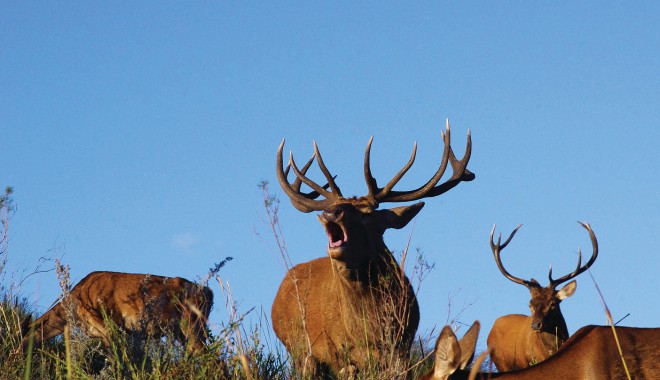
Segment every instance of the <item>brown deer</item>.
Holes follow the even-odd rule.
[[[538,380],[543,379],[579,380],[596,379],[600,380],[617,379],[660,379],[660,328],[615,327],[618,346],[611,326],[586,326],[580,329],[566,341],[564,345],[555,355],[540,363],[528,368],[509,372],[491,373],[479,371],[479,359],[471,371],[463,370],[474,354],[479,323],[475,321],[476,333],[470,329],[459,342],[449,326],[444,327],[437,341],[434,353],[435,358],[434,369],[418,379],[421,380],[512,379]],[[483,354],[480,359],[486,358]]]
[[[213,304],[213,295],[211,289],[178,277],[173,278],[147,274],[137,274],[110,272],[92,272],[80,281],[61,302],[58,302],[31,324],[34,342],[37,346],[50,339],[63,333],[65,327],[72,322],[78,325],[84,333],[91,337],[102,339],[108,348],[110,343],[104,316],[111,320],[120,328],[132,333],[161,336],[170,333],[190,350],[198,350],[204,347],[206,336],[206,323]],[[23,342],[23,349],[29,344],[30,336],[26,333]]]
[[[501,245],[501,234],[496,245],[493,241],[494,226],[490,236],[491,246],[497,266],[503,275],[510,280],[528,288],[532,296],[529,305],[532,316],[513,314],[501,317],[496,320],[488,336],[488,346],[492,349],[491,358],[499,371],[509,371],[528,367],[533,364],[543,361],[557,351],[569,336],[566,323],[560,309],[560,302],[564,299],[573,295],[576,289],[576,280],[572,281],[559,290],[555,289],[559,285],[572,279],[588,269],[595,261],[598,255],[598,244],[594,233],[589,224],[578,222],[588,231],[593,247],[593,254],[585,265],[581,266],[581,251],[578,255],[578,262],[576,270],[569,274],[554,280],[552,276],[552,266],[549,272],[549,283],[548,287],[543,287],[534,278],[528,281],[512,276],[504,267],[501,261],[500,253],[508,244],[520,227],[520,225],[514,230],[506,241]]]
[[[424,206],[423,202],[397,208],[378,210],[379,204],[387,202],[407,202],[440,195],[464,181],[471,181],[475,176],[466,168],[472,151],[469,130],[465,154],[461,160],[456,159],[450,145],[449,123],[443,135],[444,151],[439,169],[426,184],[413,191],[394,191],[394,187],[412,165],[415,159],[416,145],[408,162],[384,187],[379,187],[370,170],[370,151],[373,138],[367,144],[364,161],[364,173],[368,189],[367,196],[345,198],[326,167],[316,145],[314,155],[302,169],[298,169],[291,154],[286,172],[282,160],[283,141],[277,152],[277,174],[280,185],[295,207],[302,212],[323,211],[317,216],[328,237],[327,256],[297,265],[289,270],[280,286],[272,307],[272,320],[274,331],[295,360],[294,366],[305,373],[318,375],[326,371],[328,366],[336,373],[359,370],[386,357],[404,358],[408,352],[419,322],[419,309],[412,286],[383,241],[383,233],[389,228],[402,229]],[[315,158],[327,181],[328,190],[307,178],[305,173]],[[449,162],[454,174],[445,182],[438,185]],[[296,179],[291,184],[287,178],[289,166],[296,173]],[[303,182],[314,191],[304,194],[300,189]],[[326,198],[317,201],[318,195]]]

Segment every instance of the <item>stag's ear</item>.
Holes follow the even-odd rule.
[[[424,205],[424,202],[418,202],[418,203],[408,206],[397,207],[392,209],[376,210],[378,223],[383,230],[390,228],[400,229],[406,226],[418,213]]]
[[[475,321],[458,343],[459,343],[461,350],[461,359],[459,363],[459,368],[464,369],[468,364],[472,362],[480,329],[480,325],[479,321]]]
[[[557,296],[559,300],[562,300],[571,296],[575,293],[577,284],[575,279],[567,284],[560,290],[557,292]]]
[[[435,359],[433,377],[433,379],[447,379],[450,375],[454,373],[459,366],[461,357],[461,347],[455,335],[450,326],[445,326],[442,330],[437,340],[434,353]]]

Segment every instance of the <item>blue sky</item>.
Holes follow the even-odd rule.
[[[244,312],[254,307],[267,313],[285,271],[266,221],[259,181],[271,181],[270,191],[281,198],[279,215],[290,258],[295,264],[325,255],[326,237],[315,216],[296,211],[278,186],[275,175],[275,154],[282,138],[300,161],[310,157],[315,139],[345,196],[366,193],[361,162],[368,139],[373,134],[372,169],[381,183],[388,180],[407,160],[415,140],[418,144],[418,160],[400,185],[402,189],[417,188],[436,171],[442,147],[440,132],[449,117],[455,150],[462,153],[468,128],[472,132],[473,154],[469,167],[477,177],[440,197],[429,199],[411,227],[385,233],[389,248],[400,253],[408,240],[436,265],[418,292],[421,314],[421,335],[457,316],[463,323],[482,320],[481,348],[494,319],[508,313],[527,313],[528,290],[505,279],[496,268],[487,239],[494,223],[505,236],[519,223],[525,224],[503,254],[504,263],[514,276],[539,279],[545,286],[550,263],[557,277],[574,269],[578,247],[590,254],[590,240],[576,220],[590,222],[600,242],[600,256],[591,269],[616,319],[631,313],[624,325],[659,326],[660,309],[657,304],[660,263],[660,174],[660,5],[656,2],[560,2],[542,3],[519,2],[203,2],[191,6],[173,2],[6,3],[0,13],[0,116],[2,163],[0,186],[14,185],[17,210],[11,222],[10,269],[31,271],[41,256],[62,257],[76,281],[95,270],[151,273],[193,279],[204,276],[210,266],[228,256],[235,258],[220,272]],[[593,283],[585,273],[579,277],[577,294],[561,303],[570,332],[586,324],[603,324],[606,319]],[[42,313],[58,296],[57,280],[53,272],[32,276],[23,286],[23,291]],[[218,283],[211,284],[217,299],[211,322],[217,324],[227,319]]]

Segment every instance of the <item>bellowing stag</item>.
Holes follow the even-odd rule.
[[[383,233],[389,228],[402,229],[424,206],[423,202],[397,208],[377,210],[379,204],[387,202],[407,202],[440,195],[464,181],[471,181],[475,176],[466,168],[472,151],[469,131],[465,154],[461,160],[456,159],[450,145],[449,123],[443,135],[444,151],[439,169],[426,184],[413,191],[394,191],[394,187],[412,165],[415,159],[416,145],[408,162],[384,187],[379,187],[370,170],[370,151],[373,138],[367,144],[364,161],[364,171],[368,192],[366,196],[345,198],[324,163],[318,148],[314,143],[315,154],[300,171],[291,156],[285,172],[282,160],[283,141],[277,152],[277,174],[280,185],[295,207],[302,212],[323,211],[317,216],[328,237],[327,256],[297,265],[289,270],[280,286],[272,307],[272,320],[274,331],[295,360],[294,366],[305,373],[318,375],[329,367],[336,373],[351,373],[373,363],[382,364],[385,357],[403,358],[407,355],[419,322],[419,308],[412,286],[383,241]],[[315,158],[328,184],[324,188],[306,177],[307,170]],[[445,183],[438,184],[448,164],[452,164],[453,174]],[[289,166],[296,173],[296,179],[291,184],[287,178]],[[314,191],[306,193],[299,191],[303,182]],[[326,198],[317,201],[318,195]]]
[[[165,277],[147,274],[137,274],[110,272],[92,272],[80,281],[61,302],[57,303],[31,324],[33,331],[34,343],[38,345],[64,332],[64,328],[73,320],[88,336],[102,339],[108,348],[110,344],[109,335],[104,319],[104,315],[115,323],[120,328],[132,333],[162,336],[170,333],[190,350],[198,350],[204,347],[206,336],[206,325],[213,301],[212,291],[208,287],[204,287],[179,277]],[[25,349],[29,343],[30,336],[25,336],[22,344]]]
[[[527,287],[531,295],[530,306],[531,316],[512,314],[501,317],[496,320],[488,336],[488,346],[492,349],[491,358],[499,371],[509,371],[528,367],[532,364],[540,362],[546,359],[557,351],[569,336],[566,323],[560,309],[560,302],[564,299],[573,295],[576,289],[576,280],[571,281],[559,290],[555,289],[559,285],[572,279],[588,269],[595,261],[598,255],[598,244],[594,233],[589,224],[578,222],[588,231],[593,247],[593,252],[591,257],[585,265],[581,266],[581,252],[579,252],[577,268],[574,272],[554,280],[552,276],[552,266],[549,272],[549,283],[548,287],[543,287],[534,279],[528,281],[513,276],[507,272],[501,261],[500,253],[507,245],[520,227],[516,228],[502,245],[500,236],[496,245],[493,240],[494,226],[490,238],[491,246],[497,266],[503,275],[510,280],[516,283]]]
[[[523,369],[509,372],[489,373],[479,371],[479,359],[471,371],[464,370],[465,365],[469,363],[474,353],[478,331],[478,321],[459,342],[449,326],[444,327],[436,343],[434,370],[419,378],[419,380],[458,380],[473,379],[484,380],[489,379],[530,380],[549,379],[572,380],[583,380],[596,379],[601,380],[628,379],[660,379],[660,328],[648,328],[616,327],[616,339],[611,326],[586,326],[580,329],[570,337],[556,354],[539,364]],[[476,324],[476,333],[472,330]]]

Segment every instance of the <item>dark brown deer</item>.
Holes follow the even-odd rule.
[[[58,302],[32,324],[34,342],[37,346],[50,339],[63,333],[66,326],[73,321],[90,337],[101,338],[109,348],[110,343],[104,315],[120,328],[132,333],[162,336],[170,333],[190,350],[198,350],[204,347],[206,336],[206,325],[213,301],[213,295],[210,288],[199,285],[179,277],[165,277],[147,274],[135,274],[111,272],[92,272],[80,281],[61,302]],[[23,349],[29,344],[30,336],[25,334]]]
[[[510,372],[491,373],[479,372],[479,359],[471,371],[463,370],[474,354],[479,323],[475,321],[476,333],[471,328],[459,342],[449,326],[444,327],[436,343],[434,369],[418,380],[512,379],[525,380],[554,379],[567,380],[585,380],[596,379],[601,380],[628,379],[660,379],[660,328],[648,328],[616,327],[616,334],[621,350],[621,355],[611,326],[586,326],[580,329],[566,341],[563,347],[554,355],[541,363],[528,368]]]
[[[456,159],[450,145],[449,123],[443,136],[444,151],[439,169],[426,184],[413,191],[394,191],[394,187],[412,165],[415,159],[416,145],[407,164],[383,187],[379,187],[370,170],[370,151],[373,138],[367,144],[364,161],[364,173],[368,189],[367,196],[345,198],[324,163],[315,143],[315,154],[302,169],[298,169],[291,154],[288,164],[296,174],[295,182],[290,183],[287,178],[288,168],[284,171],[282,157],[284,140],[277,151],[277,175],[281,186],[295,207],[302,212],[323,211],[317,216],[328,237],[327,256],[297,265],[288,271],[278,291],[272,307],[272,321],[275,332],[295,360],[294,365],[305,373],[318,375],[329,367],[336,373],[362,369],[370,363],[381,363],[386,356],[402,358],[407,355],[419,322],[419,309],[412,286],[383,241],[383,233],[389,228],[402,229],[423,208],[423,202],[397,208],[378,210],[379,205],[386,202],[407,202],[440,195],[464,181],[471,181],[475,176],[466,168],[472,151],[469,131],[465,154],[461,160]],[[306,177],[306,171],[315,158],[327,182],[326,189]],[[448,164],[452,165],[453,175],[442,184],[438,184]],[[300,192],[302,182],[310,187],[314,193]],[[325,198],[317,201],[318,196]]]
[[[588,231],[593,247],[593,252],[591,257],[585,265],[581,266],[581,252],[579,252],[577,268],[571,273],[557,279],[553,280],[551,266],[549,273],[549,286],[543,287],[534,278],[528,281],[512,276],[504,267],[501,261],[500,253],[508,244],[520,227],[516,228],[505,242],[501,245],[501,234],[496,245],[493,240],[495,225],[490,236],[491,246],[497,266],[504,276],[515,283],[526,286],[530,292],[531,298],[529,305],[532,316],[516,314],[507,315],[496,319],[488,337],[488,344],[492,351],[491,356],[493,362],[499,371],[509,371],[528,367],[532,364],[540,362],[546,359],[557,351],[569,336],[567,326],[560,309],[560,302],[564,299],[573,295],[576,289],[576,280],[571,281],[559,290],[555,289],[559,285],[574,278],[589,268],[595,261],[598,255],[598,244],[594,233],[589,224],[578,222]]]

